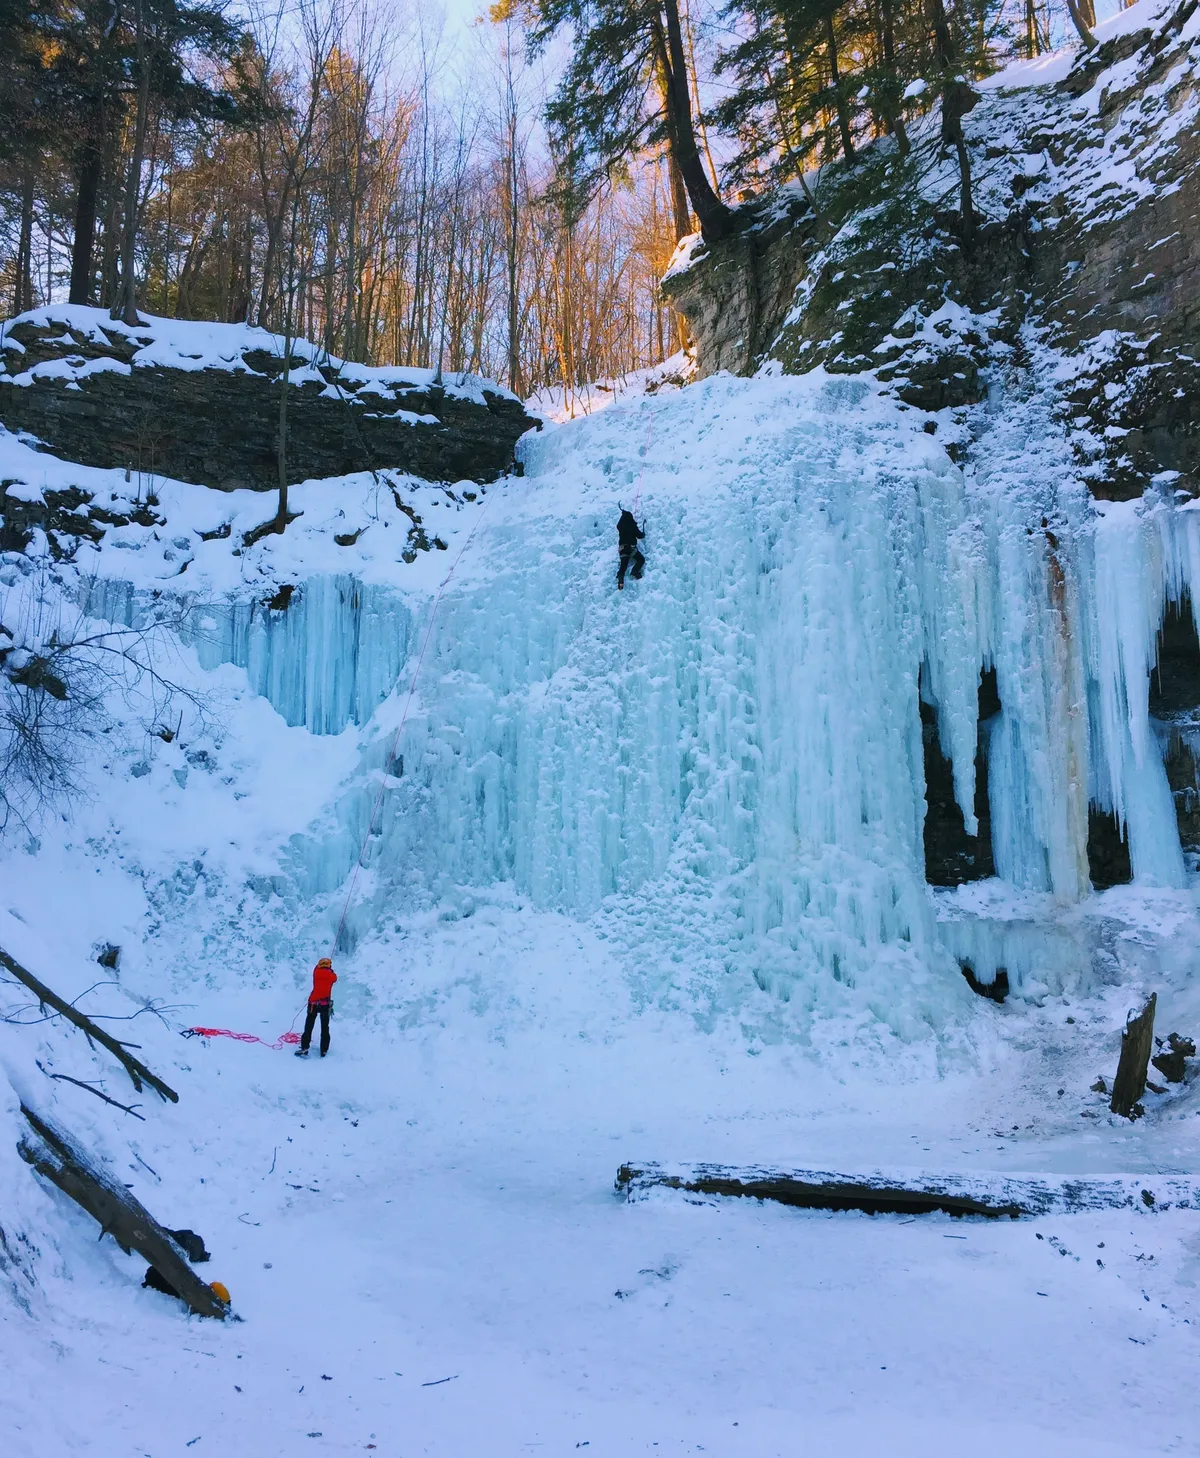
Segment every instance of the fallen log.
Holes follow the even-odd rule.
[[[17,1146],[20,1157],[74,1201],[100,1224],[102,1233],[110,1234],[127,1254],[134,1249],[154,1267],[195,1314],[224,1318],[229,1309],[197,1275],[184,1257],[171,1232],[160,1225],[128,1190],[114,1182],[79,1150],[68,1137],[22,1104],[21,1109],[33,1133],[24,1135]]]
[[[1140,1011],[1129,1016],[1123,1033],[1117,1073],[1114,1079],[1110,1106],[1111,1112],[1132,1120],[1141,1114],[1138,1104],[1144,1092],[1151,1053],[1153,1049],[1153,1030],[1156,1007],[1156,993],[1151,995]]]
[[[0,948],[0,964],[30,990],[37,998],[41,1006],[51,1008],[83,1031],[90,1041],[98,1043],[114,1055],[126,1070],[138,1092],[143,1091],[143,1083],[147,1084],[163,1098],[172,1102],[178,1102],[178,1094],[155,1075],[119,1041],[58,995]]]
[[[1200,1209],[1200,1179],[1184,1176],[1117,1176],[1094,1178],[1039,1176],[1001,1176],[855,1175],[813,1170],[780,1170],[761,1167],[737,1168],[705,1164],[671,1165],[645,1163],[621,1165],[616,1177],[616,1191],[631,1200],[642,1198],[655,1186],[703,1195],[735,1196],[764,1199],[799,1208],[913,1215],[941,1212],[960,1217],[1015,1218],[1105,1209],[1161,1210],[1173,1207]]]

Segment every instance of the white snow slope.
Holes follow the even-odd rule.
[[[394,483],[449,547],[400,563],[408,522],[386,483],[360,476],[296,487],[288,535],[233,552],[270,507],[262,497],[153,481],[160,525],[118,527],[56,564],[43,538],[0,564],[0,619],[15,633],[168,620],[153,641],[159,669],[195,697],[115,683],[79,759],[73,806],[0,843],[0,946],[89,1011],[129,1017],[146,1061],[181,1093],[178,1106],[133,1093],[116,1067],[5,982],[0,1058],[12,1090],[0,1119],[5,1451],[28,1454],[562,1453],[915,1454],[940,1445],[979,1455],[1194,1451],[1198,1238],[1190,1209],[995,1223],[811,1213],[671,1195],[625,1206],[610,1191],[623,1159],[703,1160],[863,1170],[1189,1172],[1198,1168],[1194,1085],[1151,1096],[1139,1123],[1114,1122],[1090,1083],[1113,1069],[1126,1008],[1156,988],[1161,1031],[1197,1029],[1196,903],[1147,709],[1146,680],[1163,603],[1193,586],[1197,516],[1164,496],[1098,511],[1032,401],[996,401],[988,463],[964,477],[922,425],[861,381],[815,376],[708,381],[546,430],[523,443],[526,474],[486,489]],[[165,1224],[200,1230],[241,1322],[202,1322],[139,1284],[142,1270],[18,1161],[19,1097],[93,1148]],[[992,725],[991,817],[1000,878],[945,894],[923,884],[920,674],[970,817],[979,668],[994,664],[1004,711]],[[194,1024],[276,1037],[297,1019],[315,957],[333,950],[339,977],[331,1059],[178,1032]],[[28,496],[74,483],[108,501],[131,493],[121,474],[73,467],[0,434],[0,477]],[[1087,801],[1114,807],[1129,825],[1135,883],[1095,896],[1087,886]],[[614,592],[616,503],[647,520],[647,576]],[[1002,1007],[972,996],[956,966],[966,955],[985,979],[1004,965],[1015,991]],[[51,1073],[91,1080],[145,1117],[140,1123]],[[115,974],[93,961],[108,943],[123,948]],[[285,612],[263,608],[281,585],[296,586]]]

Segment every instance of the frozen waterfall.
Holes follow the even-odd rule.
[[[1001,710],[983,726],[992,853],[999,882],[1053,910],[1089,894],[1089,809],[1112,812],[1127,834],[1133,878],[1167,888],[1186,882],[1173,799],[1147,702],[1163,605],[1200,589],[1200,515],[1168,500],[1095,505],[1049,455],[1027,459],[1047,475],[1026,493],[957,469],[914,413],[879,398],[860,382],[817,375],[802,379],[714,380],[527,438],[524,471],[463,512],[487,514],[438,611],[415,702],[390,763],[384,764],[433,599],[404,589],[319,574],[301,583],[287,612],[269,614],[235,601],[210,618],[204,660],[240,662],[288,721],[325,734],[369,719],[361,771],[324,818],[291,844],[292,870],[304,895],[325,895],[333,923],[381,785],[384,790],[347,927],[352,938],[370,932],[391,910],[426,903],[461,888],[509,881],[536,905],[587,917],[619,904],[629,924],[668,927],[736,982],[807,1000],[836,982],[885,1003],[900,985],[941,980],[966,995],[954,958],[969,958],[985,982],[1004,964],[1014,984],[1065,977],[1061,935],[965,917],[925,883],[926,788],[920,698],[932,707],[967,836],[978,834],[975,799],[981,671],[994,668]],[[615,521],[620,501],[647,520],[646,579],[615,592]]]

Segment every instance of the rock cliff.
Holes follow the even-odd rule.
[[[914,408],[959,413],[936,424],[954,452],[965,450],[972,433],[970,414],[998,369],[1054,389],[1058,414],[1092,495],[1115,500],[1139,496],[1155,478],[1200,493],[1200,110],[1200,18],[1195,0],[1156,14],[1147,4],[1114,19],[1097,50],[1038,67],[1013,68],[985,84],[965,122],[972,155],[980,226],[970,241],[944,200],[954,192],[955,172],[930,125],[903,161],[882,141],[850,168],[831,168],[816,187],[819,217],[799,187],[744,205],[735,236],[710,247],[694,246],[666,276],[664,290],[692,328],[699,372],[752,373],[769,361],[791,373],[821,365],[833,372],[871,372]]]
[[[283,341],[246,326],[192,325],[150,318],[142,329],[113,323],[103,311],[67,306],[20,317],[0,330],[0,424],[27,433],[56,455],[85,465],[150,473],[225,490],[269,490],[277,487]],[[534,424],[516,397],[486,382],[449,375],[437,382],[430,371],[371,369],[331,360],[297,340],[290,363],[286,463],[290,483],[372,469],[394,469],[437,481],[491,481],[513,466],[515,441]]]

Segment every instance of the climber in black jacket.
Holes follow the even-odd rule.
[[[646,560],[644,555],[638,546],[638,542],[644,539],[645,532],[638,524],[632,512],[623,508],[617,525],[619,545],[619,566],[617,578],[617,590],[623,590],[626,573],[632,565],[632,576],[634,580],[641,580]]]

